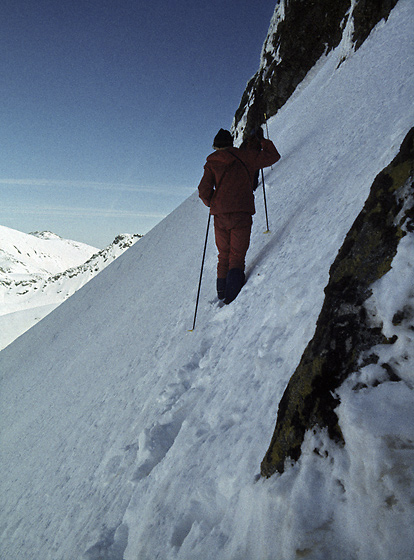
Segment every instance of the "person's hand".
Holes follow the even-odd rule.
[[[256,132],[256,134],[255,134],[259,141],[263,140],[264,136],[263,129],[260,127],[259,127]]]

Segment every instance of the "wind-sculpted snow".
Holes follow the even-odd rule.
[[[412,517],[412,451],[399,436],[413,423],[412,382],[383,384],[374,404],[369,393],[355,395],[346,389],[340,411],[340,425],[351,445],[339,451],[323,433],[307,433],[299,462],[267,480],[259,477],[260,462],[269,444],[280,399],[313,333],[322,305],[330,267],[350,227],[363,206],[375,176],[393,159],[414,119],[411,93],[414,87],[412,36],[414,5],[410,0],[400,0],[388,19],[338,68],[339,51],[321,60],[314,74],[269,123],[269,132],[283,158],[265,173],[271,234],[262,234],[266,227],[260,191],[256,194],[257,210],[248,261],[246,285],[233,303],[220,309],[215,296],[216,248],[209,237],[196,330],[191,329],[208,212],[195,193],[142,239],[22,337],[1,352],[2,486],[0,557],[7,559],[38,558],[45,560],[292,560],[303,557],[312,560],[408,560],[412,543],[410,521]],[[402,469],[388,469],[386,441],[402,455]],[[406,337],[400,350],[412,355],[412,338]],[[403,270],[412,270],[411,253],[406,252]],[[375,404],[384,416],[369,415]]]

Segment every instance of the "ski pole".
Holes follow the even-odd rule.
[[[192,332],[195,328],[197,312],[199,300],[201,285],[203,271],[206,251],[207,245],[208,236],[210,224],[211,214],[209,213],[206,232],[202,261],[199,280],[197,296],[192,329],[189,330],[189,332]]]
[[[266,218],[266,222],[267,230],[263,233],[270,233],[268,218],[267,205],[265,189],[264,173],[262,168],[261,170],[262,177],[262,181],[264,200],[265,214]]]
[[[264,113],[265,121],[266,130],[267,134],[267,139],[269,139],[269,134],[267,120],[267,115],[268,114]]]
[[[270,233],[268,219],[267,204],[266,200],[265,187],[264,176],[263,169],[261,169],[262,177],[263,193],[264,197],[264,201],[266,220],[267,230],[263,233]],[[264,113],[267,138],[268,140],[269,138],[269,133],[267,121],[267,115],[268,114]],[[271,166],[271,169],[273,169],[273,166]]]
[[[269,139],[269,133],[267,121],[267,115],[268,114],[264,113],[265,123],[266,129],[267,139]],[[272,171],[273,169],[273,164],[271,167]]]

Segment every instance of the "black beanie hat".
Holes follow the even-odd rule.
[[[233,146],[233,138],[229,131],[228,130],[220,129],[214,139],[213,146],[215,148],[221,148]]]

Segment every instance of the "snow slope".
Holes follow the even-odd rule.
[[[315,560],[408,560],[414,547],[411,526],[413,511],[413,331],[404,329],[399,351],[408,358],[404,382],[382,384],[357,397],[344,385],[340,411],[341,425],[351,444],[338,450],[319,433],[307,437],[300,462],[266,481],[258,477],[259,467],[273,432],[278,403],[306,345],[313,334],[331,264],[345,236],[364,203],[375,175],[393,158],[414,120],[412,99],[414,58],[412,36],[414,5],[410,0],[400,0],[386,24],[381,22],[361,48],[336,70],[341,46],[320,63],[292,100],[269,123],[269,132],[283,158],[266,175],[271,234],[263,235],[265,221],[259,193],[252,243],[248,255],[248,282],[233,304],[219,309],[215,297],[215,247],[210,235],[196,329],[190,333],[208,212],[195,193],[140,241],[31,330],[1,352],[2,486],[0,557],[7,559],[36,558],[59,560],[152,560],[156,559],[285,560],[304,558]],[[389,317],[402,300],[413,301],[410,279],[414,263],[412,235],[398,254],[394,264],[397,277],[405,279],[403,295],[395,293],[395,279],[387,275],[375,293],[379,316]],[[327,459],[312,452],[315,447],[330,451]]]
[[[63,239],[50,232],[25,234],[12,229],[0,226],[0,350],[2,349],[44,317],[86,283],[140,238],[139,235],[120,235],[103,251],[78,242]]]

